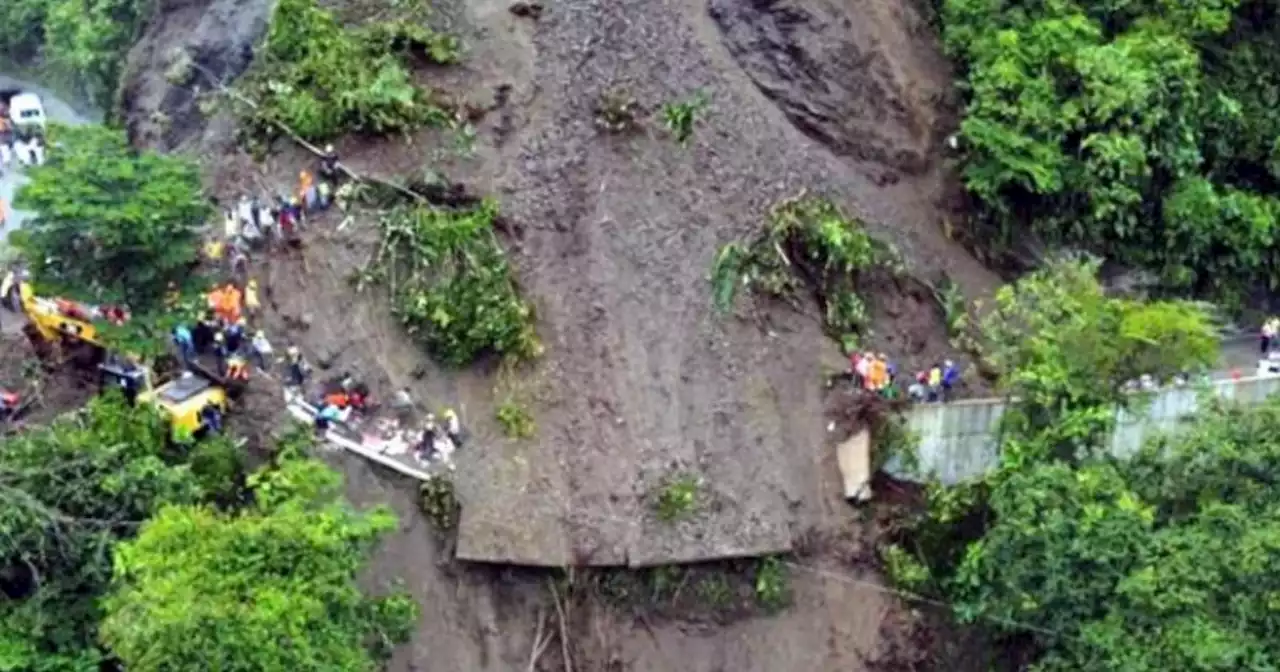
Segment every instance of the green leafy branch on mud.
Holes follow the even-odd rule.
[[[859,222],[846,216],[830,201],[802,194],[778,203],[771,209],[767,223],[759,233],[748,241],[728,243],[717,252],[711,275],[715,307],[723,313],[731,310],[740,286],[793,303],[802,286],[814,293],[823,312],[823,324],[832,336],[843,341],[854,337],[868,325],[867,306],[857,290],[872,270],[882,270],[895,274],[903,272],[898,255],[893,248],[874,239]]]
[[[466,210],[448,210],[425,206],[401,206],[386,213],[381,219],[382,239],[372,263],[357,277],[357,290],[372,282],[385,284],[391,293],[395,314],[413,337],[420,341],[432,355],[449,364],[465,365],[490,352],[518,360],[537,358],[544,350],[535,332],[533,307],[520,296],[510,264],[492,228],[498,213],[496,203],[488,199],[478,207]]]
[[[274,123],[284,124],[306,139],[318,142],[352,132],[379,134],[406,132],[428,125],[449,125],[454,118],[428,90],[415,84],[409,69],[411,60],[443,65],[457,62],[459,55],[457,39],[425,27],[426,6],[413,1],[403,17],[379,20],[367,26],[344,28],[333,13],[318,6],[315,0],[280,0],[274,13],[264,49],[242,85],[250,97],[259,102],[256,108],[242,109],[242,132],[247,139],[271,140],[279,133]]]

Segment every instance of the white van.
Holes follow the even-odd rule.
[[[9,114],[15,129],[22,135],[43,134],[47,121],[41,98],[35,93],[18,93],[9,100]]]

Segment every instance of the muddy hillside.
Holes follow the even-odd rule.
[[[383,549],[371,582],[403,577],[425,611],[413,645],[397,652],[396,669],[508,670],[526,667],[548,604],[544,582],[452,560],[535,566],[645,566],[793,552],[808,558],[792,571],[793,606],[772,617],[690,623],[597,606],[567,614],[585,669],[671,670],[861,669],[900,654],[914,616],[879,589],[862,516],[843,501],[831,446],[843,436],[828,432],[823,377],[844,364],[837,344],[823,333],[816,305],[744,301],[732,316],[715,314],[708,274],[719,246],[758,231],[772,205],[803,190],[826,197],[902,253],[909,278],[864,289],[873,318],[864,342],[897,358],[903,370],[951,355],[942,310],[922,282],[949,277],[970,297],[988,293],[997,279],[945,234],[954,194],[942,147],[951,127],[949,70],[918,7],[897,2],[802,0],[570,0],[543,6],[497,0],[445,0],[435,6],[435,26],[461,38],[462,63],[415,73],[469,114],[476,133],[465,151],[433,131],[410,138],[346,137],[335,143],[344,163],[359,173],[401,180],[443,175],[470,193],[496,197],[521,290],[534,304],[546,352],[537,364],[501,382],[490,368],[443,369],[410,342],[378,295],[356,294],[349,281],[373,246],[361,223],[317,225],[302,256],[259,269],[271,287],[271,321],[311,353],[363,374],[383,396],[404,385],[431,403],[458,406],[473,438],[457,458],[456,486],[462,514],[455,543],[440,543],[417,512],[411,487],[353,458],[344,458],[353,500],[370,504],[392,502],[403,517],[403,533]],[[123,90],[125,118],[134,141],[205,157],[210,185],[221,197],[286,188],[312,157],[285,142],[255,160],[234,143],[234,121],[209,93],[246,70],[270,20],[270,3],[260,0],[166,0],[130,54]],[[654,499],[673,474],[695,474],[701,485],[697,514],[674,526],[655,519]],[[518,390],[538,427],[532,439],[509,441],[494,421],[497,387]],[[664,103],[706,100],[687,144],[677,143],[663,126]],[[635,122],[627,132],[611,133],[598,122],[603,104],[620,96],[636,102]],[[357,3],[337,8],[361,17],[373,11]]]

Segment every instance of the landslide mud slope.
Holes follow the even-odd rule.
[[[491,382],[476,372],[450,373],[435,368],[399,333],[383,307],[351,292],[344,279],[363,258],[368,236],[327,231],[308,243],[308,261],[272,262],[273,322],[304,313],[315,319],[311,330],[290,335],[315,355],[346,349],[338,366],[363,373],[385,393],[407,383],[433,403],[460,406],[476,438],[460,455],[457,483],[464,510],[458,547],[461,557],[524,564],[645,564],[782,550],[807,529],[857,535],[863,522],[842,503],[824,417],[822,375],[840,360],[813,314],[770,305],[727,318],[713,315],[706,275],[717,246],[758,228],[770,205],[803,189],[826,195],[902,249],[913,272],[925,277],[944,270],[973,297],[992,289],[996,278],[940,233],[953,194],[938,152],[946,129],[947,70],[915,9],[890,2],[573,0],[549,4],[539,20],[514,17],[503,0],[451,0],[438,10],[469,47],[463,66],[422,76],[483,110],[474,152],[461,157],[442,150],[437,138],[343,141],[338,149],[356,170],[392,177],[443,173],[497,199],[517,233],[509,241],[523,288],[536,304],[548,356],[527,378],[539,435],[526,443],[505,441],[493,423]],[[836,552],[793,579],[798,602],[781,616],[708,628],[604,616],[578,635],[598,652],[594,669],[689,670],[863,669],[891,648],[880,629],[903,613],[896,600],[874,589],[875,574]],[[377,579],[401,575],[427,612],[412,646],[398,651],[395,669],[525,669],[538,608],[546,608],[541,583],[509,591],[453,573],[406,494],[365,465],[345,461],[357,502],[394,501],[405,528],[379,557]],[[905,371],[947,354],[940,313],[918,285],[880,287],[870,345],[894,354]],[[184,109],[181,95],[160,84],[153,70],[202,23],[190,8],[187,18],[154,25],[134,55],[154,90],[131,109],[134,121]],[[653,520],[651,499],[667,474],[698,472],[707,486],[694,519],[672,527]],[[308,159],[285,152],[254,172],[237,163],[211,176],[224,198],[255,184],[283,188]],[[603,134],[592,119],[601,94],[624,88],[650,112],[636,134]],[[662,130],[660,104],[698,93],[711,101],[688,147],[682,149]],[[155,143],[167,147],[199,134],[180,125]]]

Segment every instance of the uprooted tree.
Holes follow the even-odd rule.
[[[496,202],[488,199],[475,208],[455,210],[421,205],[408,205],[395,208],[381,217],[382,239],[375,257],[358,279],[359,288],[370,282],[384,283],[391,292],[395,314],[413,337],[420,341],[433,356],[452,365],[467,364],[488,353],[519,360],[538,357],[543,348],[534,329],[533,307],[521,297],[508,259],[493,229],[498,213]]]
[[[730,243],[718,250],[711,276],[715,307],[723,312],[731,309],[740,286],[788,301],[794,301],[801,290],[814,293],[823,312],[825,328],[833,337],[845,341],[855,338],[868,322],[867,307],[857,288],[874,272],[895,274],[900,271],[897,253],[889,246],[873,238],[860,223],[846,216],[831,201],[803,194],[775,204],[762,230],[748,241]]]

